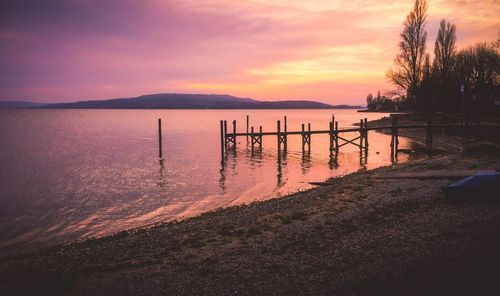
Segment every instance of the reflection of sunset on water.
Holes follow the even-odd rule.
[[[7,188],[0,198],[6,205],[2,219],[3,247],[10,247],[25,242],[44,245],[76,238],[105,234],[173,219],[189,217],[218,208],[272,198],[314,187],[307,182],[317,182],[364,168],[368,169],[391,163],[389,148],[390,136],[369,132],[369,155],[360,157],[359,148],[353,145],[340,147],[337,163],[330,162],[328,135],[312,135],[310,151],[303,154],[300,135],[288,135],[288,150],[278,163],[276,136],[264,136],[262,150],[252,151],[245,137],[238,137],[236,150],[229,150],[225,164],[220,164],[219,119],[237,120],[238,132],[245,129],[246,114],[250,116],[251,126],[263,126],[264,131],[276,131],[276,121],[287,114],[289,131],[300,130],[302,123],[311,123],[311,129],[327,129],[333,112],[340,128],[346,128],[365,117],[372,120],[384,115],[373,113],[358,113],[354,110],[154,110],[87,110],[22,110],[6,112],[2,119],[2,126],[12,126],[20,120],[24,123],[8,130],[14,133],[24,134],[25,138],[13,138],[2,157],[2,188]],[[162,117],[164,124],[164,163],[160,167],[157,157],[157,140],[156,119]],[[406,139],[400,137],[401,147],[407,147]],[[352,133],[344,136],[353,139],[358,134]],[[404,161],[407,157],[402,153],[399,160]]]

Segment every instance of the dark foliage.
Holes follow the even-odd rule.
[[[400,53],[396,56],[393,68],[388,71],[387,76],[401,95],[396,98],[403,102],[394,102],[400,109],[404,108],[411,109],[419,113],[434,113],[439,112],[461,114],[466,116],[487,115],[500,115],[500,32],[496,43],[478,43],[457,52],[455,47],[456,39],[456,29],[455,25],[444,20],[441,21],[434,49],[434,60],[431,64],[430,56],[425,53],[425,42],[426,36],[425,27],[426,11],[427,5],[425,1],[416,0],[414,8],[407,17],[399,45]],[[375,110],[377,106],[389,106],[387,111],[392,111],[389,102],[384,102],[386,96],[377,101],[371,96],[367,101],[369,110]]]

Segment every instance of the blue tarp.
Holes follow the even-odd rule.
[[[454,197],[475,199],[488,198],[497,198],[500,202],[500,171],[494,172],[480,172],[474,175],[454,182],[442,189],[447,197]]]

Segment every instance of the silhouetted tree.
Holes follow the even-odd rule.
[[[439,108],[444,110],[451,111],[450,107],[452,107],[456,97],[456,90],[457,86],[453,84],[453,79],[452,74],[456,52],[455,48],[456,38],[456,27],[454,24],[448,23],[443,19],[441,22],[437,37],[435,42],[433,67],[432,67],[434,82],[440,86],[437,90],[437,97],[441,101],[437,102]],[[432,96],[432,93],[428,94]]]
[[[451,75],[450,74],[452,70],[453,63],[453,59],[455,55],[456,27],[454,24],[448,23],[443,19],[440,24],[440,26],[437,37],[435,42],[435,46],[434,51],[435,55],[433,65],[433,70],[440,82],[444,83],[448,81]]]
[[[380,92],[379,90],[376,97],[373,97],[373,96],[370,92],[367,97],[367,104],[368,110],[373,111],[397,111],[397,104],[396,100],[394,100],[384,95],[383,97]]]
[[[422,69],[422,80],[418,90],[418,97],[419,101],[417,101],[417,110],[421,112],[427,113],[431,113],[435,112],[435,108],[433,100],[434,96],[433,90],[434,90],[435,79],[433,76],[433,71],[431,66],[429,54],[426,53],[424,63]]]
[[[373,100],[373,96],[370,92],[367,96],[366,100],[367,102],[367,108],[371,108],[370,107],[372,104]]]
[[[464,86],[465,93],[463,97],[465,100],[463,108],[467,109],[467,111],[471,111],[474,106],[480,109],[475,111],[488,111],[488,108],[492,106],[494,100],[498,92],[500,81],[500,57],[499,50],[495,48],[494,44],[480,43],[460,51],[457,55],[455,66],[455,72],[457,75],[457,82]]]
[[[408,100],[410,100],[410,104],[415,107],[417,91],[422,79],[422,70],[425,57],[426,40],[427,34],[425,30],[427,5],[426,0],[416,0],[413,9],[406,18],[403,31],[401,34],[401,40],[399,44],[400,52],[396,57],[394,61],[394,66],[387,72],[387,76],[397,87],[406,91]]]

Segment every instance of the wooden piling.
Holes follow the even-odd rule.
[[[305,143],[305,124],[302,124],[301,128],[302,127],[301,135],[302,137],[302,151],[304,151]]]
[[[335,150],[337,154],[339,149],[338,140],[338,136],[339,130],[338,125],[338,121],[335,121]]]
[[[262,126],[260,126],[260,135],[259,139],[260,137],[259,145],[259,149],[262,149],[262,137],[263,139],[262,130]]]
[[[224,161],[225,148],[223,147],[225,146],[224,141],[224,129],[223,122],[224,121],[220,120],[220,132],[221,150],[221,163],[225,162]]]
[[[251,130],[251,149],[252,153],[254,152],[254,148],[255,140],[254,141],[255,136],[254,132],[254,128],[252,125]]]
[[[395,154],[396,158],[398,156],[399,148],[399,136],[398,119],[398,115],[394,115],[395,127]]]
[[[236,146],[236,124],[237,124],[235,119],[234,121],[233,119],[233,144],[235,148]]]
[[[248,143],[249,124],[249,115],[246,115],[246,139]]]
[[[224,142],[226,147],[228,143],[227,140],[227,122],[228,121],[224,120]]]
[[[329,122],[329,152],[330,156],[332,156],[333,150],[333,144],[334,140],[333,129],[334,122],[332,121],[333,122]],[[333,115],[332,118],[333,120]]]
[[[284,151],[286,154],[287,148],[287,116],[284,116]]]
[[[159,158],[160,160],[164,159],[162,157],[162,125],[160,117],[158,120],[158,131],[159,147]]]
[[[395,119],[391,114],[391,145],[390,143],[391,149],[391,158],[394,158],[395,156]]]
[[[308,148],[310,151],[311,145],[311,123],[308,123]]]
[[[281,148],[281,123],[279,119],[277,122],[277,146],[278,156],[279,156]]]
[[[364,118],[365,135],[364,137],[365,143],[365,149],[367,149],[369,144],[368,143],[368,132],[369,134],[368,127],[367,118]]]
[[[364,132],[363,123],[363,119],[360,119],[360,131],[359,129],[360,137],[360,146],[359,144],[360,151],[361,153],[364,143]]]

